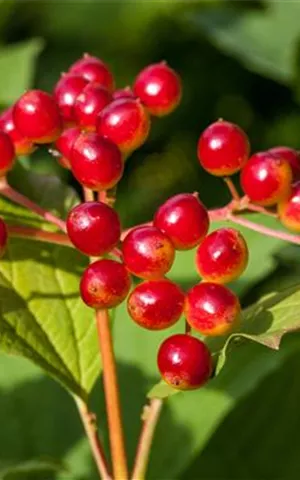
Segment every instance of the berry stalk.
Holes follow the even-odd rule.
[[[14,237],[25,238],[43,242],[71,247],[73,248],[73,246],[67,235],[60,233],[49,232],[29,227],[19,226],[8,226],[7,228],[9,236]]]
[[[233,182],[230,177],[224,177],[224,181],[227,186],[230,193],[232,197],[232,199],[239,203],[240,199],[240,196]]]
[[[103,367],[103,376],[104,388],[107,412],[111,450],[114,478],[116,480],[126,480],[128,477],[127,465],[124,441],[124,437],[121,414],[116,367],[115,356],[114,356],[109,314],[107,310],[96,310],[96,320]]]

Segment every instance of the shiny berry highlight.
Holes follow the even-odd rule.
[[[96,130],[96,126],[98,114],[112,101],[112,96],[110,92],[100,85],[96,84],[88,84],[83,90],[77,98],[75,102],[74,109],[75,118],[78,125],[82,128],[86,130],[92,131]]]

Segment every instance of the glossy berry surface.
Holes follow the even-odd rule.
[[[120,179],[124,169],[121,153],[117,147],[110,141],[101,137],[95,133],[82,133],[77,139],[73,146],[71,163],[72,171],[77,180],[84,186],[96,191],[105,190],[113,187]]]
[[[62,125],[59,109],[55,99],[49,94],[40,90],[30,90],[23,94],[13,107],[13,120],[18,131],[33,142],[39,144],[50,143],[56,140],[61,133]]]
[[[75,142],[81,133],[81,130],[77,127],[71,127],[64,130],[55,143],[56,150],[62,155],[58,157],[58,161],[64,168],[71,169],[71,154],[73,146]]]
[[[223,228],[213,232],[206,237],[199,246],[196,253],[196,257],[195,261],[197,270],[201,277],[206,281],[221,283],[227,283],[236,279],[242,274],[246,267],[248,262],[248,249],[244,238],[238,230],[231,228]]]
[[[195,247],[204,238],[208,231],[209,225],[209,219],[207,211],[203,204],[199,200],[196,195],[187,193],[176,195],[168,199],[157,211],[154,218],[154,225],[168,236],[177,250],[186,250]]]
[[[8,240],[8,234],[6,225],[3,219],[0,216],[0,258],[4,255],[6,248]]]
[[[128,312],[132,319],[140,326],[150,330],[159,330],[167,328],[171,326],[179,320],[183,310],[185,296],[183,292],[177,284],[166,279],[146,281],[138,285],[131,293],[128,299],[127,304]]]
[[[211,375],[213,366],[211,354],[207,346],[200,340],[190,335],[180,334],[176,334],[166,339],[159,348],[157,360],[159,370],[164,380],[173,387],[182,390],[187,390],[199,388],[207,382]]]
[[[100,256],[110,251],[119,242],[121,231],[120,221],[117,212],[107,205],[101,202],[84,202],[72,209],[69,213],[67,220],[67,231],[70,239],[76,248],[87,255],[94,256]]]
[[[76,122],[75,112],[74,108],[77,98],[88,84],[88,81],[79,75],[67,74],[63,74],[57,83],[54,90],[54,96],[59,107],[61,115],[62,115],[64,122],[68,125]]]
[[[251,156],[251,157],[241,172],[241,185],[244,192],[252,202],[266,206],[270,206],[275,204],[286,197],[289,193],[292,179],[292,172],[289,163],[285,160],[269,152],[260,152]]]
[[[1,131],[0,132],[0,177],[6,175],[7,172],[11,170],[14,164],[15,156],[15,152],[13,144],[11,138],[5,133]]]
[[[121,88],[114,91],[112,95],[114,100],[116,100],[122,98],[132,98],[132,99],[136,98],[136,97],[132,90],[128,85],[127,87]]]
[[[71,67],[69,71],[75,74],[81,75],[84,78],[89,82],[93,82],[98,83],[108,90],[113,92],[114,86],[114,79],[112,74],[107,65],[103,61],[96,57],[92,56],[86,53],[82,58],[76,61]]]
[[[176,108],[180,101],[182,93],[181,80],[177,73],[164,62],[153,64],[148,66],[139,73],[134,84],[134,92],[136,96],[140,98],[143,103],[151,114],[157,116],[163,116],[169,114]]]
[[[279,156],[285,160],[289,162],[291,169],[292,169],[293,179],[296,180],[300,179],[300,155],[298,151],[292,148],[284,146],[278,146],[267,150],[273,154],[274,154]]]
[[[112,96],[110,92],[100,85],[94,84],[88,84],[77,98],[75,102],[74,109],[76,121],[79,126],[87,130],[94,131],[96,128],[97,117],[100,112],[112,101]]]
[[[278,205],[278,211],[279,217],[284,226],[289,229],[296,232],[300,232],[300,182],[298,182],[293,185],[289,196],[282,201]]]
[[[211,174],[217,176],[224,176],[231,175],[241,169],[246,163],[249,157],[250,147],[249,141],[247,135],[236,125],[227,121],[219,120],[206,128],[199,139],[197,151],[199,161],[203,168]]]
[[[122,152],[127,153],[139,148],[145,141],[148,135],[150,127],[150,122],[149,117],[145,109],[139,100],[128,98],[122,98],[111,103],[100,113],[98,119],[97,130],[99,134],[109,139],[119,147]]]
[[[120,304],[126,297],[129,291],[131,284],[130,276],[122,263],[107,259],[101,259],[89,265],[83,274],[80,285],[80,289],[82,300],[89,306],[93,308],[113,308]]]
[[[201,282],[190,289],[186,296],[185,311],[186,319],[192,328],[204,335],[211,336],[215,336],[224,335],[230,332],[235,326],[239,318],[240,310],[241,310],[239,301],[236,295],[224,285],[208,282]]]
[[[154,227],[148,226],[138,227],[130,231],[125,238],[122,245],[123,257],[125,265],[131,273],[139,277],[146,279],[158,279],[167,273],[172,266],[175,256],[175,249],[170,239],[163,233]]]
[[[35,148],[31,140],[27,138],[19,132],[15,125],[13,118],[13,107],[8,108],[8,109],[1,113],[0,118],[0,130],[6,133],[10,138],[14,144],[15,152],[16,156],[23,155],[27,155],[32,153]]]

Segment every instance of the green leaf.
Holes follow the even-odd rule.
[[[41,39],[31,39],[31,40],[7,46],[0,48],[0,71],[2,72],[0,82],[0,104],[8,105],[16,100],[32,83],[36,58],[41,51],[43,46],[43,43]]]
[[[267,0],[265,8],[241,11],[240,9],[227,8],[207,9],[195,14],[188,15],[191,23],[201,28],[211,40],[221,49],[235,57],[248,68],[283,83],[291,84],[294,76],[295,50],[300,32],[300,28],[298,20],[300,13],[300,2],[282,2],[274,0]]]
[[[147,397],[150,398],[159,398],[164,399],[178,393],[178,390],[177,390],[173,388],[162,380],[153,387],[148,393]]]
[[[27,479],[32,474],[41,473],[48,474],[52,472],[58,472],[65,469],[64,465],[51,459],[36,459],[19,464],[15,465],[8,466],[0,470],[0,476],[1,480],[16,480]]]

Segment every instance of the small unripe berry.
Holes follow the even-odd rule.
[[[112,95],[114,101],[115,100],[122,98],[132,98],[132,99],[136,98],[136,97],[132,90],[128,85],[127,87],[115,90]]]
[[[13,120],[18,131],[33,142],[39,144],[50,143],[56,140],[60,134],[62,128],[62,124],[58,106],[54,98],[49,94],[40,90],[30,90],[22,95],[13,107]]]
[[[209,219],[207,211],[196,195],[188,194],[179,194],[172,197],[162,204],[156,213],[154,219],[154,225],[168,236],[177,250],[186,250],[195,247],[204,238],[208,231],[209,225]]]
[[[248,138],[244,131],[236,125],[226,121],[220,120],[207,127],[201,135],[199,139],[197,152],[199,161],[203,168],[211,174],[217,176],[224,176],[231,175],[240,170],[246,163],[248,159],[250,150],[250,146]]]
[[[0,216],[0,258],[4,255],[6,248],[8,240],[8,234],[6,225],[3,219]]]
[[[150,122],[149,117],[145,109],[139,100],[128,98],[120,98],[119,100],[115,100],[102,110],[98,118],[97,129],[99,134],[109,139],[119,147],[122,152],[128,153],[140,147],[145,141],[148,135],[150,128]]]
[[[100,309],[116,307],[118,305],[125,299],[129,291],[131,284],[130,276],[123,264],[113,260],[105,259],[101,259],[89,265],[83,274],[80,285],[80,290],[82,299],[89,307]]]
[[[6,133],[10,138],[14,145],[15,151],[16,156],[24,155],[28,155],[32,153],[35,148],[31,140],[27,138],[19,132],[15,125],[13,118],[13,107],[11,107],[1,113],[0,118],[0,130]]]
[[[15,152],[14,147],[12,141],[9,136],[5,133],[1,131],[0,132],[0,177],[5,176],[7,172],[11,170],[14,164],[15,156]]]
[[[127,305],[129,314],[134,321],[140,326],[150,330],[159,330],[167,328],[171,326],[178,321],[182,313],[185,297],[183,292],[177,284],[166,279],[146,281],[138,285],[130,294]]]
[[[78,181],[87,188],[98,191],[110,189],[119,181],[122,176],[124,167],[121,153],[115,144],[108,140],[96,134],[97,133],[83,133],[78,137],[73,146],[72,153],[71,164],[72,172]]]
[[[96,124],[98,115],[112,100],[112,96],[109,91],[100,85],[96,84],[88,84],[77,98],[75,102],[74,108],[75,116],[77,122],[80,127],[86,130],[94,131],[96,128]]]
[[[275,204],[287,197],[291,189],[292,175],[290,164],[285,160],[269,152],[260,152],[251,156],[251,157],[241,172],[241,185],[244,192],[252,202],[265,206],[270,206]]]
[[[138,227],[130,231],[125,238],[122,245],[123,257],[124,262],[129,271],[133,274],[144,279],[157,279],[165,275],[171,269],[175,256],[175,249],[170,239],[165,234],[154,227],[148,226],[143,227]]]
[[[63,119],[66,124],[71,124],[76,122],[76,119],[74,107],[76,100],[83,90],[88,84],[88,81],[79,75],[67,74],[63,74],[57,83],[54,90],[54,96],[56,100],[60,110]]]
[[[81,130],[77,127],[72,127],[63,131],[62,133],[56,141],[55,146],[57,150],[61,155],[58,159],[58,161],[63,168],[71,169],[71,161],[73,145],[81,133]]]
[[[137,77],[134,84],[134,92],[136,96],[140,98],[143,103],[151,114],[157,116],[163,116],[169,114],[176,108],[180,101],[182,93],[181,80],[177,73],[166,64],[165,62],[149,65],[140,72]]]
[[[72,209],[69,213],[66,224],[68,234],[70,239],[77,249],[89,256],[100,256],[112,250],[119,241],[121,232],[120,221],[117,212],[107,205],[101,202],[91,202],[82,203]]]
[[[296,232],[300,232],[300,182],[293,185],[290,195],[278,204],[278,211],[279,217],[284,226],[289,229]]]
[[[292,170],[293,179],[296,180],[300,179],[300,156],[298,151],[292,148],[283,146],[277,146],[279,147],[274,147],[268,150],[270,152],[282,158],[288,162],[289,162],[290,166]]]
[[[92,56],[86,53],[82,58],[76,61],[70,68],[69,72],[80,75],[84,78],[89,82],[93,82],[98,83],[108,90],[113,92],[114,86],[114,79],[112,74],[107,65],[103,61],[96,57]]]
[[[192,328],[204,335],[211,336],[216,336],[228,334],[236,325],[239,319],[241,309],[239,301],[236,295],[230,290],[226,286],[214,283],[206,282],[201,282],[190,289],[186,296],[185,309],[186,320]]]
[[[166,339],[161,345],[159,349],[157,361],[159,370],[164,380],[174,388],[181,390],[197,389],[206,383],[211,376],[213,365],[211,353],[205,343],[198,339],[190,335],[180,334],[176,334]]]
[[[244,238],[240,232],[231,228],[223,228],[213,232],[206,237],[199,246],[196,253],[196,268],[201,277],[206,281],[221,283],[228,283],[236,279],[242,274],[246,267],[248,262],[248,249]]]

